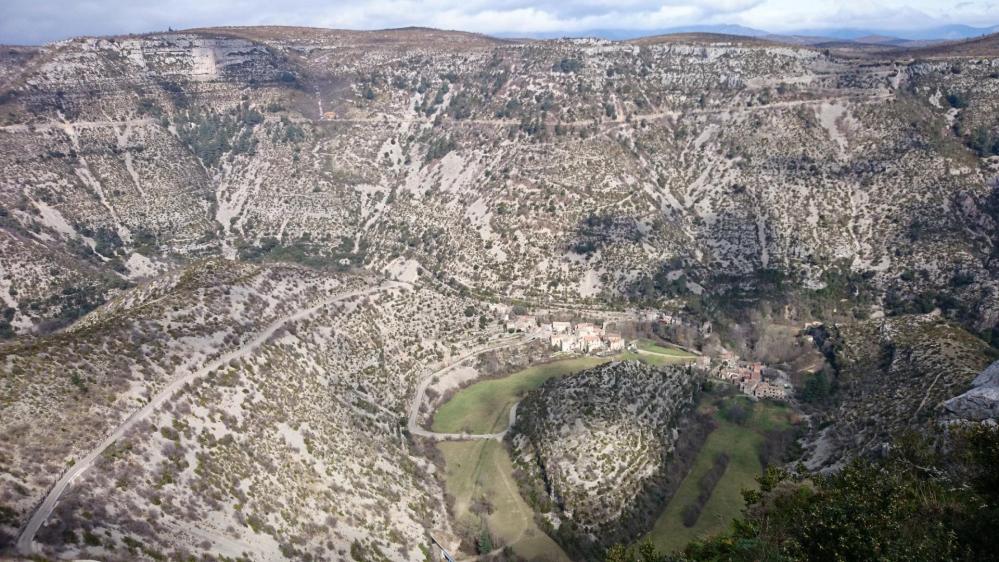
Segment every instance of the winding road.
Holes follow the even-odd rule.
[[[261,347],[280,329],[289,323],[304,319],[323,307],[355,298],[409,285],[398,281],[387,281],[378,286],[340,294],[275,320],[253,338],[240,347],[226,353],[204,365],[201,369],[187,373],[173,380],[153,396],[148,403],[128,416],[119,426],[65,472],[36,507],[17,538],[16,547],[21,554],[27,556],[37,553],[35,537],[40,528],[51,515],[60,498],[74,481],[92,467],[99,456],[140,421],[148,416],[187,384],[210,373],[233,360],[246,357]],[[504,339],[473,349],[440,369],[425,377],[418,386],[416,395],[411,403],[408,418],[408,429],[411,434],[438,441],[455,440],[502,440],[516,420],[518,402],[510,408],[508,428],[501,432],[489,434],[443,433],[430,431],[420,426],[418,420],[421,406],[425,400],[427,390],[434,379],[485,352],[526,344],[538,338],[538,334],[528,334]]]
[[[245,357],[259,348],[271,338],[277,331],[288,323],[304,319],[323,307],[355,298],[409,285],[403,282],[387,281],[378,286],[340,294],[275,320],[248,342],[208,363],[200,369],[183,375],[175,379],[160,391],[145,405],[133,413],[109,435],[64,473],[62,477],[54,484],[42,502],[36,507],[28,521],[17,538],[16,547],[21,554],[26,556],[36,553],[34,539],[38,531],[51,514],[62,495],[74,480],[88,470],[102,453],[137,423],[145,418],[172,396],[186,384],[206,375],[233,360]]]
[[[538,338],[535,333],[502,340],[466,353],[446,366],[425,377],[418,386],[416,394],[410,405],[407,428],[411,434],[438,441],[457,440],[485,440],[489,439],[502,440],[515,422],[517,409],[519,402],[513,404],[510,410],[507,429],[502,432],[487,434],[450,433],[433,432],[420,426],[419,421],[420,406],[424,403],[427,390],[434,379],[459,366],[468,360],[486,352],[529,343]]]

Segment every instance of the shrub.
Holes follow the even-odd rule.
[[[477,549],[479,554],[485,554],[490,552],[494,549],[492,538],[487,528],[483,528],[477,542]]]
[[[574,73],[580,70],[583,66],[580,60],[573,58],[564,58],[554,66],[553,70],[563,73]]]
[[[425,157],[425,161],[429,162],[443,158],[446,155],[457,148],[457,145],[451,136],[444,136],[432,139],[429,143]]]
[[[720,411],[723,418],[732,423],[739,425],[744,425],[751,415],[751,410],[741,403],[733,401],[729,403]]]
[[[832,391],[831,381],[824,371],[822,371],[809,377],[806,381],[800,397],[803,401],[814,404],[826,402],[830,396]]]
[[[958,93],[949,93],[946,97],[948,103],[951,107],[959,109],[966,108],[968,105],[966,98],[962,94]]]

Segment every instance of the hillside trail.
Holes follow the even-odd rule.
[[[325,299],[309,307],[298,310],[275,320],[244,345],[224,354],[195,371],[190,372],[176,378],[152,397],[148,403],[128,416],[124,422],[68,470],[62,476],[52,487],[42,502],[35,509],[16,540],[16,549],[23,555],[28,556],[36,553],[34,538],[41,527],[51,514],[62,495],[73,481],[92,467],[101,454],[140,421],[145,418],[187,384],[233,361],[247,356],[262,346],[280,329],[288,323],[304,319],[321,308],[357,297],[373,294],[393,288],[406,286],[410,284],[394,281],[387,281],[378,286],[344,293]]]

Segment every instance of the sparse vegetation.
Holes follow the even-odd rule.
[[[668,514],[650,535],[660,547],[719,533],[762,467],[782,468],[791,452],[813,470],[842,470],[855,457],[886,456],[904,430],[930,431],[942,416],[937,406],[966,388],[997,352],[999,185],[991,179],[999,149],[999,82],[980,41],[937,46],[899,63],[894,50],[848,57],[797,46],[774,48],[692,36],[621,43],[574,39],[522,42],[414,28],[357,34],[311,28],[240,28],[76,39],[45,47],[4,47],[0,57],[0,444],[0,544],[11,545],[50,489],[60,500],[35,537],[44,558],[157,559],[417,560],[427,556],[427,531],[461,538],[463,556],[488,551],[490,559],[600,559],[607,544],[643,536],[663,508]],[[433,428],[480,433],[505,430],[511,405],[545,387],[573,388],[572,371],[613,361],[641,361],[634,371],[654,382],[638,393],[619,379],[567,398],[578,417],[536,442],[431,444],[407,427],[414,390],[441,367],[503,338],[508,315],[585,316],[638,342],[639,352],[550,363],[545,338],[510,353],[484,353],[471,367],[490,380],[428,396],[439,405]],[[795,386],[810,427],[792,432],[793,415],[779,406],[724,397],[717,381],[699,412],[676,412],[672,393],[698,389],[648,376],[654,366],[679,378],[695,359],[665,341],[720,359],[760,361]],[[961,490],[885,479],[904,501],[922,490],[943,499],[906,512],[922,523],[953,509],[955,524],[926,530],[921,557],[888,540],[900,558],[969,557],[936,541],[942,527],[963,542],[972,534]],[[813,528],[846,536],[857,528],[806,516],[854,498],[827,481],[781,478],[744,521],[788,496]],[[749,531],[733,541],[764,560]],[[534,415],[569,420],[567,412],[535,405]],[[809,534],[789,526],[782,547]],[[63,473],[73,475],[72,487],[52,486]],[[870,472],[846,472],[867,485]],[[718,544],[712,556],[736,558]]]
[[[735,561],[840,559],[865,560],[886,557],[893,559],[979,560],[991,557],[996,546],[994,534],[982,531],[996,524],[997,489],[993,462],[999,461],[999,432],[993,427],[979,426],[958,430],[951,436],[960,446],[939,448],[924,438],[908,437],[885,461],[856,460],[835,474],[795,477],[780,469],[770,469],[760,479],[760,490],[746,492],[747,507],[741,520],[734,523],[727,534],[691,544],[678,554],[657,553],[649,544],[638,548],[614,547],[606,555],[607,562],[731,560]]]

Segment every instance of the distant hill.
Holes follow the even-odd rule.
[[[964,25],[950,25],[914,30],[904,30],[852,28],[809,29],[795,30],[779,33],[733,24],[697,25],[647,29],[592,29],[577,31],[558,31],[527,33],[508,32],[493,34],[497,37],[544,39],[590,37],[621,41],[668,35],[698,33],[729,35],[768,39],[775,42],[806,45],[835,44],[844,42],[865,44],[888,45],[900,47],[920,47],[942,42],[975,38],[999,32],[999,26],[979,27]]]
[[[988,35],[962,41],[949,42],[911,50],[909,54],[919,57],[950,57],[981,56],[999,56],[999,32]]]
[[[759,46],[778,45],[783,42],[766,37],[758,37],[730,34],[699,32],[683,32],[641,37],[627,42],[644,45],[649,45],[663,43],[692,43],[696,44],[711,43],[722,43]]]
[[[731,35],[750,37],[760,37],[769,35],[769,32],[744,26],[722,24],[724,25],[699,25],[646,29],[593,29],[577,31],[559,31],[526,33],[508,32],[492,34],[497,37],[512,38],[550,39],[567,38],[594,37],[611,40],[622,41],[657,36],[677,34],[700,33]]]
[[[975,27],[964,25],[947,25],[929,28],[912,30],[889,29],[845,28],[815,29],[798,30],[793,34],[809,36],[822,36],[842,40],[862,42],[872,38],[905,40],[912,41],[937,40],[956,40],[972,38],[990,34],[999,31],[999,26],[983,27]]]

